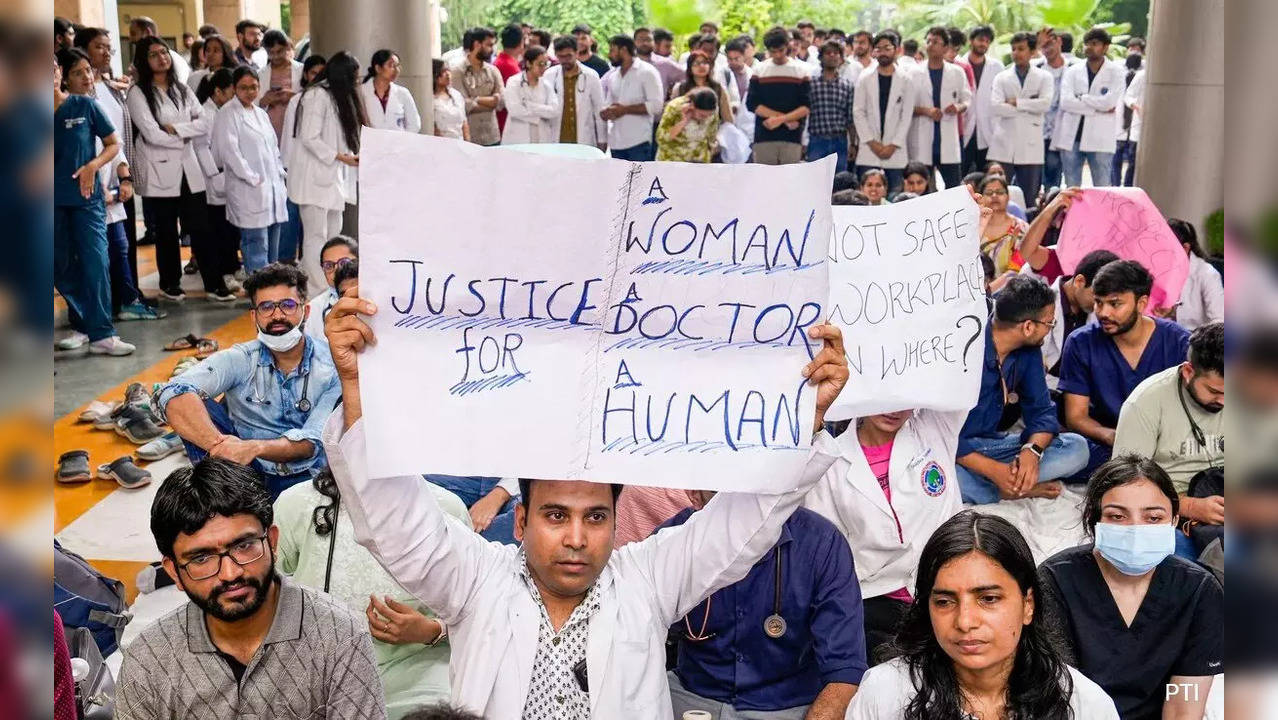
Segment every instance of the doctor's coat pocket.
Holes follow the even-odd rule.
[[[179,188],[183,170],[181,159],[164,157],[160,158],[148,157],[144,161],[146,184],[149,194],[155,195],[155,191],[174,190]]]

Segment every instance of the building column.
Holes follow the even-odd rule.
[[[310,33],[311,17],[310,0],[290,0],[290,35],[294,42],[299,42]]]
[[[112,25],[108,24],[103,0],[53,0],[53,14],[83,26],[92,27],[102,27],[110,29]]]
[[[1153,0],[1150,12],[1144,115],[1137,160],[1137,182],[1166,216],[1188,220],[1198,229],[1200,238],[1205,237],[1204,218],[1223,207],[1225,154],[1225,86],[1224,0]]]
[[[243,19],[241,0],[202,0],[203,6],[203,22],[217,27],[222,35],[227,38],[234,47],[236,43],[234,28],[237,22]]]

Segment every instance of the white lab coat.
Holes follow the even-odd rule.
[[[1056,123],[1052,145],[1054,150],[1072,150],[1079,123],[1086,118],[1079,148],[1081,152],[1095,152],[1114,153],[1116,148],[1117,124],[1112,113],[1120,111],[1126,89],[1126,69],[1121,65],[1107,58],[1089,87],[1087,62],[1080,62],[1067,68],[1061,81],[1059,116]]]
[[[295,93],[299,93],[302,88],[303,63],[294,60],[290,60],[290,90]],[[271,89],[271,78],[272,68],[268,62],[263,65],[258,71],[259,91],[259,99],[265,96],[267,92]]]
[[[384,110],[375,92],[372,78],[359,86],[359,91],[371,128],[406,131],[412,133],[420,133],[422,125],[420,114],[411,92],[404,86],[392,83],[388,94],[386,107]]]
[[[452,702],[488,718],[519,718],[528,696],[538,639],[540,611],[519,572],[517,547],[488,542],[441,511],[419,475],[371,480],[366,476],[365,431],[362,419],[343,434],[340,409],[329,418],[321,437],[358,542],[366,547],[398,582],[437,614],[449,629]],[[667,628],[716,591],[741,580],[778,539],[784,523],[834,460],[831,438],[822,432],[814,440],[814,449],[793,491],[782,494],[721,493],[683,525],[614,550],[598,581],[600,606],[589,622],[586,658],[591,718],[598,720],[669,718],[673,715],[665,666]]]
[[[1126,91],[1124,99],[1125,106],[1133,109],[1132,119],[1127,140],[1138,144],[1143,122],[1144,105],[1145,99],[1146,75],[1145,68],[1141,68],[1136,73]]]
[[[959,432],[968,413],[918,410],[904,423],[893,443],[889,471],[890,503],[873,473],[857,437],[855,421],[834,441],[841,454],[804,501],[804,506],[824,516],[840,529],[852,548],[862,598],[878,597],[904,587],[913,593],[918,561],[923,547],[937,527],[961,510],[962,502],[955,466]],[[939,489],[924,484],[930,475],[941,480]]]
[[[910,119],[913,109],[914,88],[913,80],[908,73],[898,70],[893,73],[889,96],[889,103],[884,123],[880,122],[879,103],[879,84],[877,71],[863,73],[857,82],[853,98],[853,118],[860,144],[854,164],[872,167],[903,169],[908,162],[907,142],[910,129]],[[875,155],[868,145],[870,140],[895,145],[897,149],[891,157],[885,160]]]
[[[503,145],[529,143],[549,143],[558,141],[559,129],[555,122],[562,110],[554,88],[543,76],[535,86],[529,84],[524,71],[507,78],[503,95],[507,117],[501,141]]]
[[[301,97],[300,91],[291,97],[286,107],[282,128],[282,132],[279,141],[281,160],[286,170],[290,167],[291,155],[296,144],[293,135],[297,110]]]
[[[268,115],[260,106],[245,107],[235,98],[220,108],[214,122],[213,147],[214,156],[225,170],[226,219],[237,228],[263,228],[287,221],[285,170],[280,159],[276,136]]]
[[[338,299],[335,289],[330,287],[310,299],[307,303],[309,310],[303,330],[306,335],[316,342],[322,341],[327,346],[327,338],[324,332],[324,321],[328,312]]]
[[[992,131],[992,115],[990,111],[991,96],[994,80],[1003,69],[1003,63],[987,54],[985,58],[985,65],[980,81],[975,88],[973,100],[964,115],[963,126],[963,146],[967,145],[975,132],[978,150],[988,148]],[[918,67],[925,68],[927,63],[923,63]],[[966,72],[963,76],[966,84]]]
[[[199,121],[206,129],[205,133],[193,139],[196,155],[205,180],[206,194],[206,204],[218,206],[226,206],[225,189],[225,174],[213,151],[213,125],[219,109],[211,96],[202,106],[202,114]],[[234,98],[231,102],[237,102]]]
[[[1220,273],[1209,263],[1191,252],[1189,256],[1189,273],[1182,289],[1176,314],[1177,323],[1189,330],[1211,322],[1224,321],[1224,294],[1223,283]]]
[[[939,108],[943,109],[952,104],[972,103],[972,94],[967,84],[966,74],[957,64],[946,62],[943,68]],[[909,159],[930,166],[933,161],[932,152],[934,120],[923,116],[912,116],[911,127],[908,144]],[[962,162],[958,114],[944,114],[940,122],[941,141],[940,158],[942,164],[953,164]],[[921,64],[910,71],[897,70],[897,74],[904,73],[913,80],[915,98],[907,104],[912,115],[914,107],[933,107],[933,92],[928,64]]]
[[[172,88],[180,93],[181,103],[176,105],[167,92],[156,92],[158,120],[152,113],[140,86],[134,85],[128,90],[127,103],[131,118],[138,131],[134,139],[135,166],[132,170],[137,194],[143,197],[178,197],[184,176],[192,194],[205,191],[204,176],[194,151],[193,139],[207,132],[207,128],[197,121],[203,112],[193,93],[181,82]],[[172,125],[178,134],[170,135],[162,128],[166,124]]]
[[[578,63],[579,73],[575,87],[576,143],[594,146],[606,145],[607,140],[607,122],[598,115],[604,106],[602,85],[599,76],[592,68]],[[548,68],[541,80],[552,88],[556,97],[556,114],[551,120],[555,140],[559,142],[559,131],[565,102],[563,68],[560,64]]]
[[[299,205],[313,205],[332,211],[343,211],[346,203],[354,203],[356,199],[355,169],[337,160],[337,154],[351,152],[346,142],[337,113],[336,107],[326,86],[322,84],[309,87],[302,95],[297,111],[302,113],[298,135],[291,141],[288,182],[288,199]],[[284,130],[290,133],[292,125],[290,121]]]
[[[1054,84],[1051,74],[1039,68],[1030,66],[1023,86],[1020,82],[1014,64],[1001,72],[994,80],[990,96],[992,118],[987,159],[1019,165],[1036,165],[1044,163],[1043,122],[1053,100]],[[1013,97],[1018,100],[1015,107],[1008,104],[1007,99]]]

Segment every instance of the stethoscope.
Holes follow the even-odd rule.
[[[782,566],[782,558],[779,544],[774,551],[775,566],[774,581],[774,600],[773,613],[766,618],[763,623],[764,634],[773,639],[779,639],[786,633],[787,624],[781,613],[781,592],[783,571]],[[688,616],[684,617],[686,639],[692,642],[703,642],[714,637],[715,633],[706,634],[712,600],[712,596],[707,598],[703,619],[699,631],[694,634]]]
[[[1185,397],[1188,389],[1183,382],[1178,381],[1178,396],[1187,420],[1190,425],[1192,434],[1200,450],[1204,451],[1210,456],[1206,435],[1191,415]],[[1209,461],[1209,467],[1215,467],[1214,462]]]
[[[259,364],[255,366],[253,381],[251,388],[253,392],[247,399],[251,403],[266,406],[273,404],[264,394],[261,381],[261,370],[263,366]],[[304,414],[309,413],[312,408],[312,404],[308,397],[310,370],[308,366],[303,373],[303,384],[300,398],[292,404],[297,412]]]

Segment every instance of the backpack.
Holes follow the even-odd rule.
[[[66,550],[56,539],[54,545],[54,606],[61,616],[68,638],[72,638],[79,627],[89,631],[102,656],[107,657],[116,651],[125,626],[133,618],[127,609],[123,582],[105,577],[80,556]]]

